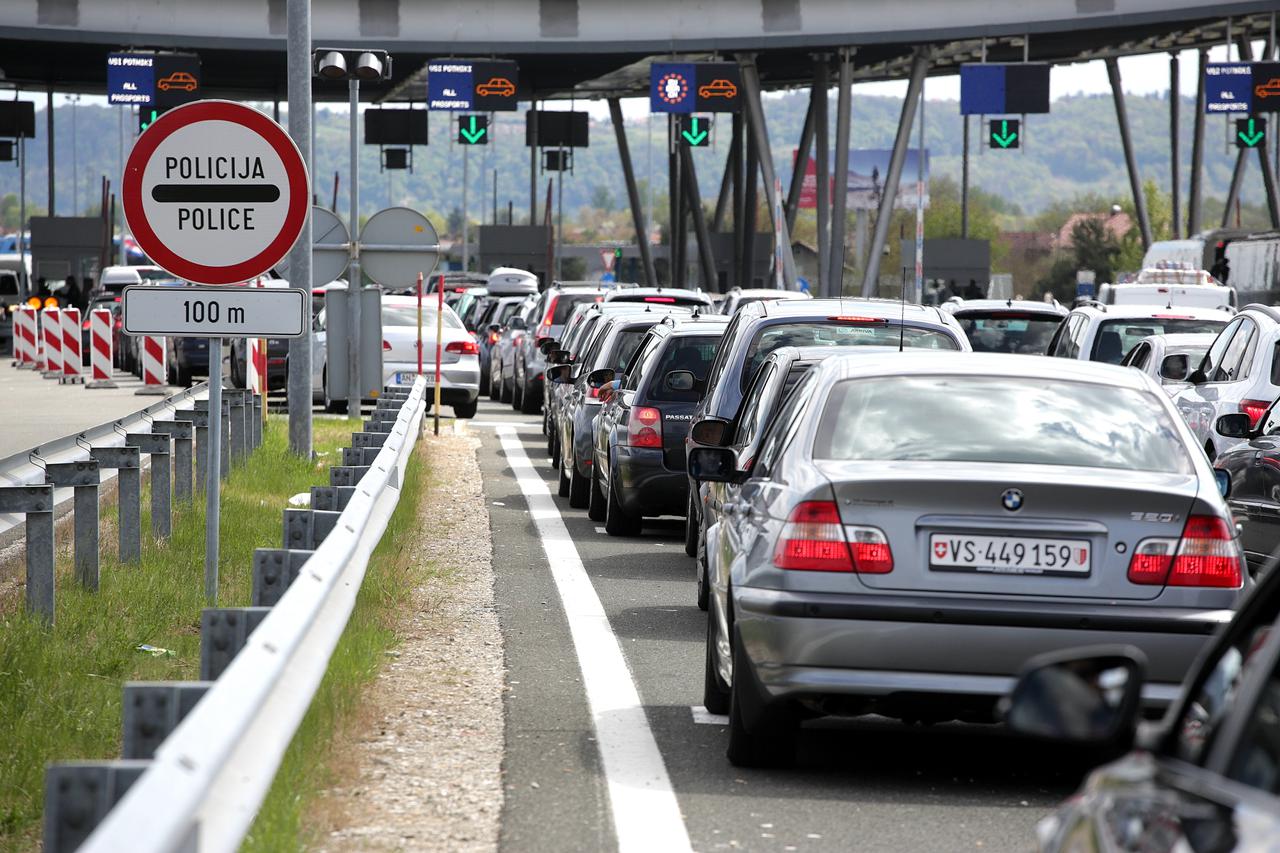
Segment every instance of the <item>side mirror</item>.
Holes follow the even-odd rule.
[[[600,368],[588,374],[586,380],[589,387],[598,389],[613,381],[616,374],[614,370],[610,368]]]
[[[544,337],[538,340],[538,347],[544,355],[550,355],[552,351],[558,348],[558,342],[553,339]]]
[[[1253,434],[1249,415],[1244,413],[1231,413],[1219,417],[1215,424],[1215,431],[1224,437],[1233,438],[1248,438]]]
[[[540,336],[535,339],[534,343],[535,347],[539,349],[540,352],[544,353],[547,351],[543,348],[549,344],[553,345],[557,342],[552,338],[545,336]]]
[[[1020,734],[1084,744],[1104,744],[1132,738],[1136,729],[1146,661],[1142,651],[1130,646],[1104,646],[1052,652],[1035,657],[1026,664],[1010,696],[1000,704],[1007,724]]]
[[[690,433],[690,437],[695,444],[711,447],[724,447],[730,439],[730,421],[714,418],[705,418],[693,424]]]
[[[735,453],[727,448],[715,447],[696,447],[689,450],[687,460],[688,474],[695,480],[703,482],[717,482],[732,483],[741,481],[743,475],[737,468],[737,458]]]
[[[1215,468],[1214,473],[1216,484],[1221,496],[1225,499],[1230,496],[1231,488],[1231,478],[1228,471],[1221,469]]]
[[[502,330],[502,325],[495,323],[488,325],[487,330],[488,332],[496,334],[501,334]]]
[[[1160,371],[1160,378],[1175,381],[1184,381],[1190,371],[1188,356],[1184,354],[1173,354],[1165,356],[1161,364]]]
[[[545,371],[545,375],[548,380],[554,384],[565,384],[573,381],[571,375],[572,366],[567,364],[552,366]]]
[[[544,351],[547,359],[550,363],[556,365],[567,364],[572,361],[572,356],[568,351],[560,349],[552,349],[548,352]]]
[[[668,390],[677,391],[693,391],[697,383],[696,377],[691,371],[685,370],[675,370],[667,373],[664,379],[664,384]]]
[[[520,330],[525,330],[528,328],[526,320],[522,317],[517,315],[510,318],[508,325],[511,329]]]

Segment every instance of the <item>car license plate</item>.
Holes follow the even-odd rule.
[[[1091,556],[1090,544],[1083,540],[952,534],[932,534],[930,538],[930,569],[944,571],[972,571],[988,573],[1089,575]]]
[[[416,371],[400,371],[395,374],[395,380],[397,384],[404,385],[412,385],[417,377]],[[433,386],[435,381],[434,372],[428,371],[424,371],[423,376],[426,386],[430,387]]]

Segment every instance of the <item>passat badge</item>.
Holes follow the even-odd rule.
[[[1004,491],[1001,497],[1001,503],[1004,508],[1011,512],[1017,511],[1022,507],[1024,500],[1023,493],[1018,489],[1011,488]]]

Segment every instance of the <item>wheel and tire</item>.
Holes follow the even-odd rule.
[[[730,687],[728,760],[735,766],[767,768],[788,766],[794,762],[798,731],[798,720],[790,709],[769,709],[760,707],[760,699],[754,673],[735,633],[732,640],[733,664],[732,668],[733,682]]]
[[[512,396],[510,403],[512,409],[516,411],[522,411],[523,393],[523,385],[518,376],[513,377],[512,387],[513,385]]]
[[[560,452],[560,445],[559,441],[558,430],[553,430],[548,437],[547,447],[547,451],[553,470],[557,470],[561,467]]]
[[[456,404],[452,407],[454,412],[455,418],[464,419],[470,419],[475,417],[478,407],[478,399],[462,404]]]
[[[558,495],[561,497],[570,497],[571,483],[568,469],[572,467],[571,465],[565,465],[562,460],[558,467]]]
[[[578,509],[587,508],[589,503],[590,480],[578,472],[577,464],[570,452],[568,464],[570,470],[569,477],[570,488],[568,497],[570,507]]]
[[[190,387],[193,383],[192,373],[190,368],[185,368],[180,365],[176,365],[176,384],[182,387]]]
[[[500,395],[499,399],[501,403],[511,403],[514,391],[513,383],[508,381],[504,375],[501,381]]]
[[[487,372],[485,373],[481,373],[479,381],[479,395],[486,395],[489,390],[489,376]]]
[[[593,463],[588,501],[588,517],[593,521],[600,522],[605,520],[606,512],[606,502],[601,487],[598,472]]]
[[[501,393],[501,382],[495,373],[493,364],[491,362],[487,392],[490,400],[495,401],[499,400]]]
[[[708,712],[714,714],[726,714],[730,709],[730,690],[720,677],[716,663],[715,640],[715,623],[714,614],[708,613],[706,639],[706,648],[704,666],[704,687],[703,704]]]
[[[704,611],[708,611],[710,586],[708,568],[706,532],[702,527],[702,522],[699,523],[695,561],[696,583],[696,601],[699,608]]]
[[[692,557],[697,557],[698,527],[700,523],[696,510],[695,497],[698,493],[696,488],[690,488],[686,510],[686,519],[684,535],[684,549],[687,556]]]
[[[615,489],[611,483],[605,490],[606,496],[605,527],[608,534],[612,536],[623,536],[632,537],[640,535],[642,528],[642,520],[640,516],[626,513],[618,500]]]
[[[324,410],[329,413],[340,414],[346,414],[348,410],[348,402],[345,400],[333,400],[329,397],[327,385],[327,368],[322,377],[323,397]]]
[[[520,410],[521,414],[536,414],[541,410],[540,402],[535,393],[535,389],[531,386],[525,384],[522,388]]]

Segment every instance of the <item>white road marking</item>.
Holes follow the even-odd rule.
[[[531,463],[522,444],[512,430],[500,429],[498,435],[509,464],[528,505],[565,611],[597,737],[620,853],[635,851],[690,851],[691,846],[672,785],[618,640],[546,484]]]
[[[726,726],[730,723],[728,715],[714,714],[708,712],[705,706],[691,706],[692,718],[695,724]]]

